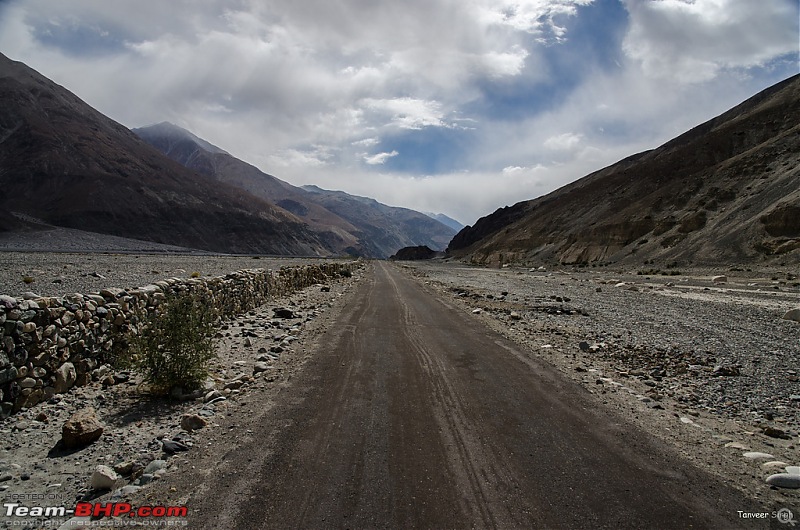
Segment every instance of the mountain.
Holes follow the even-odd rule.
[[[545,261],[568,263],[647,262],[689,264],[739,264],[770,260],[800,263],[800,76],[795,76],[761,92],[732,109],[653,150],[634,155],[539,198],[500,209],[459,232],[449,244],[448,254],[478,263],[533,263]]]
[[[305,222],[332,253],[386,258],[403,246],[427,245],[442,250],[457,231],[414,210],[387,206],[372,199],[354,196],[343,192],[330,192],[313,186],[295,187],[231,155],[180,127],[166,122],[134,130],[142,139],[172,159],[189,168],[220,181],[242,189],[260,198],[271,202],[290,212]]]
[[[464,225],[458,221],[444,214],[441,214],[425,212],[425,216],[426,215],[448,226],[457,232],[463,229]]]
[[[178,246],[220,252],[307,255],[329,254],[322,242],[295,216],[238,188],[220,183],[172,161],[127,129],[93,109],[73,94],[21,63],[15,62],[0,53],[0,207],[15,216],[7,216],[0,230],[34,229],[38,223]],[[34,224],[20,221],[26,217],[37,219]]]
[[[302,186],[304,190],[312,194],[313,201],[347,220],[358,228],[361,242],[375,255],[382,257],[388,257],[401,248],[412,246],[428,246],[435,250],[444,249],[456,231],[426,215],[410,209],[388,206],[370,198],[356,196],[340,191],[324,190],[315,186]]]

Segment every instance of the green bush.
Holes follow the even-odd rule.
[[[216,357],[214,334],[214,318],[207,306],[194,300],[189,296],[169,295],[154,313],[149,314],[142,324],[139,334],[131,337],[129,363],[131,368],[142,374],[151,391],[156,394],[168,394],[177,388],[186,393],[200,388],[207,376],[209,362]]]

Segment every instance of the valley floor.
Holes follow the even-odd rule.
[[[189,506],[191,529],[243,523],[269,512],[266,526],[286,527],[287,518],[319,526],[425,526],[437,521],[486,527],[520,523],[548,526],[641,527],[647,504],[627,506],[618,498],[601,504],[611,486],[636,497],[664,514],[693,511],[697,520],[664,519],[653,527],[720,526],[769,527],[768,521],[740,519],[736,511],[792,509],[800,519],[800,490],[770,488],[764,478],[800,461],[800,324],[780,317],[800,303],[799,287],[779,276],[729,272],[726,283],[711,282],[714,271],[693,271],[672,278],[590,270],[486,269],[446,263],[375,264],[347,280],[308,289],[225,323],[220,330],[219,360],[214,366],[215,385],[227,399],[210,404],[202,400],[173,404],[141,399],[134,380],[106,388],[94,383],[0,422],[0,498],[9,503],[14,495],[54,494],[48,505],[72,506],[77,499]],[[226,257],[0,254],[7,283],[0,290],[13,295],[47,284],[72,292],[111,286],[126,287],[193,272],[220,274],[247,267],[277,267],[292,261]],[[62,423],[72,412],[91,405],[108,427],[102,439],[84,450],[66,454],[55,450]],[[93,492],[88,480],[98,463],[121,469],[114,492]],[[208,426],[187,434],[179,426],[184,413],[201,414]],[[189,453],[164,454],[160,442],[176,436],[190,444]],[[137,477],[153,461],[164,463],[147,486]],[[275,319],[274,307],[292,307],[296,319]],[[577,506],[588,503],[559,519],[554,506]],[[268,371],[254,373],[258,358],[267,359]],[[21,274],[37,275],[30,285],[14,279]],[[747,458],[748,452],[763,452],[772,458]],[[575,428],[596,421],[594,432]],[[498,399],[514,406],[492,409]],[[519,501],[532,491],[539,491],[528,503]],[[538,477],[520,475],[520,465]]]

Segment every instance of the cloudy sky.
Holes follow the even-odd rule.
[[[638,151],[653,148],[798,71],[798,1],[792,0],[411,0],[387,2],[372,0],[113,0],[0,0],[0,53],[22,61],[72,91],[100,111],[131,128],[170,120],[283,180],[372,196],[385,203],[447,214],[467,224],[501,206],[533,198]]]

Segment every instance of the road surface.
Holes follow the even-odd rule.
[[[448,306],[390,263],[375,263],[338,319],[321,341],[322,346],[272,408],[252,420],[253,428],[262,430],[224,457],[226,471],[208,478],[204,488],[189,500],[191,528],[704,528],[759,527],[755,522],[739,520],[738,510],[760,511],[737,492],[682,461],[671,450],[596,403],[595,397],[481,324],[478,318]]]

